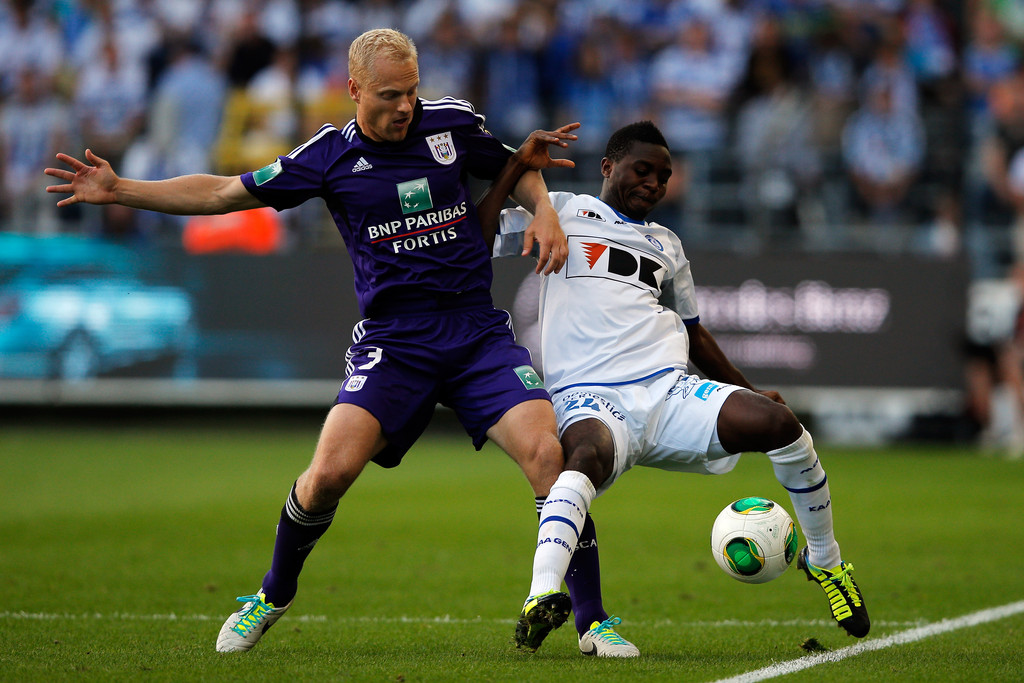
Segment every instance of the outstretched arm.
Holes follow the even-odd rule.
[[[543,168],[576,166],[570,159],[551,159],[549,145],[557,145],[564,148],[578,137],[571,132],[580,127],[580,123],[571,123],[552,131],[537,130],[532,133],[509,159],[505,167],[478,202],[477,207],[487,245],[491,249],[499,224],[500,211],[507,197],[513,193],[515,200],[536,216],[525,234],[523,255],[529,255],[536,240],[538,245],[539,261],[535,272],[548,274],[559,271],[567,256],[566,240],[558,223],[557,214],[551,206],[546,185],[539,172]]]
[[[690,343],[690,356],[695,364],[709,379],[744,387],[769,398],[778,403],[785,404],[780,394],[774,390],[762,391],[755,388],[742,373],[725,355],[710,332],[699,323],[685,325]]]
[[[65,183],[47,187],[47,192],[72,195],[57,202],[59,208],[81,202],[96,204],[119,204],[130,207],[178,215],[211,215],[265,206],[246,190],[239,177],[233,177],[196,174],[155,181],[144,181],[121,178],[113,170],[109,163],[86,149],[85,156],[87,163],[63,153],[57,154],[57,159],[72,169],[46,168],[44,173]]]

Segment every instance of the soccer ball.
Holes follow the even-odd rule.
[[[781,575],[790,565],[797,553],[798,537],[791,517],[782,506],[771,500],[759,497],[747,497],[736,501],[725,507],[716,519],[711,532],[711,546],[716,561],[726,574],[744,583],[765,583]]]

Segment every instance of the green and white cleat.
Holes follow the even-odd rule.
[[[590,629],[580,637],[579,646],[583,655],[612,658],[632,658],[639,657],[640,653],[637,647],[623,638],[614,630],[614,626],[621,624],[621,618],[613,616],[602,622],[593,622]]]
[[[290,608],[291,602],[279,608],[270,603],[265,602],[265,595],[261,589],[257,594],[239,597],[235,600],[245,603],[241,609],[230,616],[223,625],[217,639],[216,650],[223,653],[248,651],[255,646],[265,632]]]
[[[516,625],[514,640],[516,647],[534,652],[538,649],[549,632],[560,627],[567,619],[571,610],[571,601],[569,595],[563,592],[555,591],[529,597],[524,606]]]
[[[868,634],[870,627],[870,620],[859,588],[852,577],[853,565],[843,562],[831,569],[821,569],[811,564],[807,559],[808,549],[806,545],[798,557],[797,566],[806,573],[807,580],[817,582],[824,591],[829,603],[833,619],[850,635],[861,639]]]

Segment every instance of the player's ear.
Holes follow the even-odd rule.
[[[614,163],[606,157],[603,157],[601,161],[601,172],[603,177],[608,178],[610,177]]]
[[[348,91],[351,99],[357,104],[359,103],[360,92],[358,84],[353,78],[349,78],[347,83],[348,87]]]

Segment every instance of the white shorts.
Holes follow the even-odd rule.
[[[598,496],[608,489],[620,475],[635,465],[674,471],[708,474],[720,474],[731,471],[740,455],[727,453],[718,441],[717,420],[724,401],[732,392],[744,389],[736,385],[717,383],[680,371],[673,371],[641,383],[616,386],[590,386],[575,388],[556,394],[553,400],[560,437],[568,426],[583,419],[594,418],[603,422],[611,432],[615,448],[614,472],[597,489]]]

